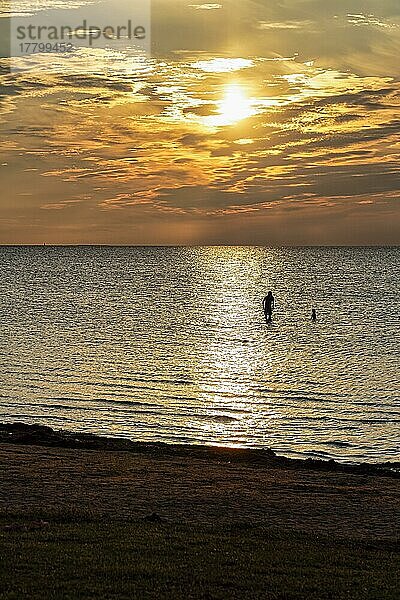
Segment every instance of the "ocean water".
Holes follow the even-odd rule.
[[[69,429],[150,441],[267,447],[287,456],[330,458],[351,462],[400,460],[399,312],[400,248],[139,247],[0,247],[2,283],[0,290],[0,422],[18,420]],[[262,298],[271,288],[277,301],[272,324],[266,325],[261,306]],[[311,322],[311,307],[317,308],[317,323]]]

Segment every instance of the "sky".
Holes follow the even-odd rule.
[[[268,0],[261,1],[231,0],[209,3],[193,0],[153,0],[151,8],[151,53],[125,42],[117,48],[79,48],[67,57],[53,54],[8,58],[5,34],[11,13],[27,20],[33,14],[93,18],[99,11],[130,15],[124,0],[19,0],[7,5],[1,0],[0,118],[1,156],[0,244],[99,244],[178,245],[182,244],[317,245],[398,245],[400,237],[399,176],[400,172],[400,2],[396,0]]]

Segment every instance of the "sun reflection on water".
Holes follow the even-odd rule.
[[[206,378],[202,377],[196,382],[200,407],[210,416],[208,420],[193,418],[192,424],[214,439],[219,439],[220,443],[225,443],[229,438],[229,445],[245,445],[251,431],[261,419],[265,422],[268,417],[260,406],[257,392],[252,387],[252,383],[257,377],[257,372],[268,363],[268,352],[257,342],[258,332],[256,324],[258,319],[257,290],[248,287],[248,273],[251,272],[254,280],[261,282],[262,258],[258,249],[228,247],[217,251],[212,247],[197,256],[198,268],[201,272],[208,270],[218,292],[213,295],[214,301],[210,304],[209,319],[213,326],[214,335],[210,336],[208,345],[204,349],[202,360],[193,371],[194,375],[206,371],[210,375]]]

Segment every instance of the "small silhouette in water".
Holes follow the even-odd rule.
[[[272,318],[272,312],[275,306],[275,300],[271,290],[268,293],[265,297],[263,301],[263,308],[265,316],[267,323],[271,322]]]
[[[311,320],[314,322],[316,322],[317,319],[316,310],[315,308],[312,309]]]

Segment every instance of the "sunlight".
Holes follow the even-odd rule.
[[[256,110],[251,99],[240,84],[230,84],[225,88],[225,92],[222,100],[217,103],[217,114],[206,118],[206,124],[213,126],[223,126],[232,125],[255,114]]]
[[[209,73],[226,73],[235,71],[250,67],[254,65],[253,61],[249,59],[235,58],[215,58],[210,60],[204,60],[198,61],[192,64],[193,67]]]

